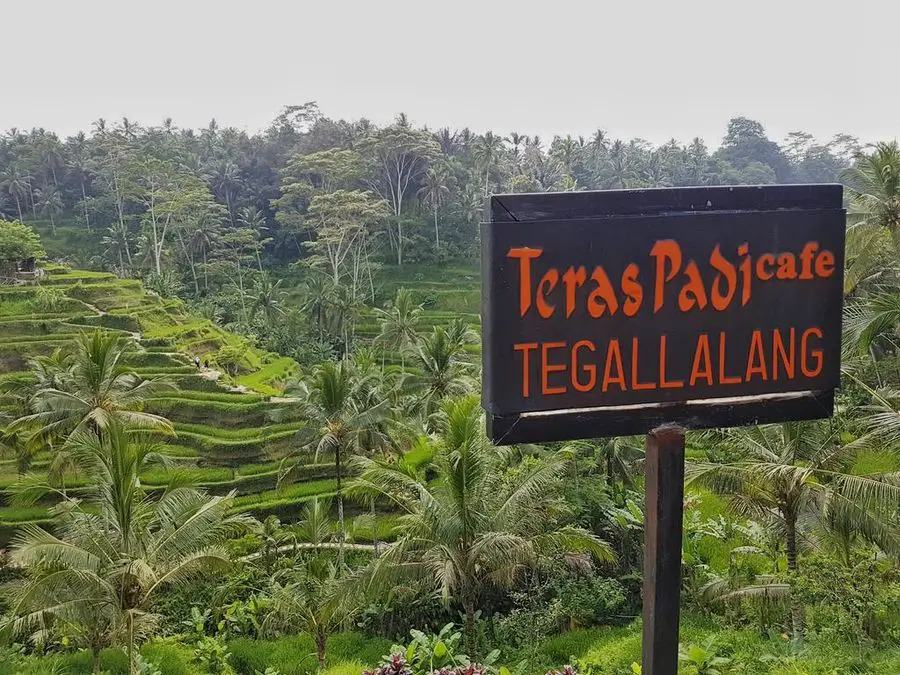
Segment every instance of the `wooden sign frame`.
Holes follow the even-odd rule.
[[[845,216],[840,185],[783,185],[751,187],[705,187],[560,193],[494,195],[487,200],[487,222],[482,225],[483,399],[489,435],[496,444],[505,444],[641,434],[668,422],[690,429],[822,418],[833,414],[834,390],[839,386]],[[649,356],[634,354],[634,368],[648,369],[653,383],[655,336],[665,328],[685,340],[669,339],[669,349],[706,332],[714,347],[718,336],[734,330],[745,347],[753,327],[776,329],[796,319],[803,326],[819,322],[823,365],[815,378],[798,375],[791,381],[751,381],[731,388],[715,385],[695,391],[589,393],[582,404],[570,388],[562,397],[540,396],[534,370],[540,362],[540,345],[570,345],[582,338],[591,338],[591,351],[603,351],[603,341],[613,335],[623,343],[622,353],[638,334],[652,346]],[[713,248],[728,257],[749,248],[749,269],[756,287],[744,308],[736,296],[723,312],[708,306],[682,313],[673,307],[680,283],[674,279],[658,315],[649,306],[654,288],[652,247],[655,241],[686,239],[677,273],[683,274],[690,260],[696,260],[709,296],[713,275],[706,257]],[[641,262],[644,303],[632,318],[624,319],[620,288],[618,316],[588,317],[583,304],[595,262],[605,266],[614,286],[628,261]],[[523,259],[510,259],[513,246],[542,250],[543,259],[528,261],[532,296],[526,299],[517,285]],[[578,287],[578,307],[569,306],[561,277],[566,267],[585,270],[588,284]],[[532,363],[532,397],[527,401],[515,392],[522,377],[515,369],[523,350]],[[775,278],[777,257],[786,252],[794,256],[795,276],[810,275],[806,280]],[[535,312],[541,291],[554,286],[554,315],[544,322]],[[549,263],[559,270],[553,285],[539,283]],[[558,350],[559,368],[567,361],[566,351]],[[779,347],[787,346],[766,344],[767,355]],[[817,263],[828,277],[814,275]],[[688,350],[679,363],[691,363]],[[667,270],[659,255],[655,260]],[[527,314],[518,313],[528,303]]]

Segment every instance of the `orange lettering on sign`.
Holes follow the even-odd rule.
[[[626,299],[623,305],[623,313],[630,318],[636,315],[642,303],[643,297],[643,289],[641,285],[638,281],[639,273],[639,267],[634,263],[630,263],[623,273],[621,281],[622,291],[626,294]]]
[[[580,340],[573,345],[571,357],[571,382],[574,389],[580,392],[587,392],[593,389],[596,385],[597,367],[592,363],[585,364],[580,368],[589,375],[587,383],[581,383],[578,378],[579,365],[578,360],[578,353],[580,349],[584,348],[593,353],[596,349],[594,343],[588,340]]]
[[[586,272],[585,267],[580,266],[576,269],[570,266],[563,276],[563,282],[565,286],[566,294],[566,317],[569,318],[575,310],[576,300],[576,290],[586,282]]]
[[[789,331],[789,355],[785,345],[781,333],[779,329],[775,329],[773,333],[773,380],[777,381],[779,377],[779,361],[783,366],[788,379],[793,379],[795,376],[795,328],[791,327]]]
[[[522,353],[522,371],[523,375],[522,388],[522,394],[524,398],[529,398],[530,393],[529,388],[530,373],[529,368],[529,351],[539,348],[537,343],[523,343],[513,345],[514,350]]]
[[[622,356],[618,340],[612,339],[608,344],[604,374],[601,388],[603,392],[607,392],[611,384],[618,384],[621,391],[626,391],[626,384]],[[615,377],[611,377],[611,364],[616,365],[617,373]]]
[[[666,283],[672,281],[680,269],[682,261],[681,247],[673,240],[661,240],[656,242],[651,250],[650,255],[656,258],[656,269],[654,299],[654,313],[659,311],[664,303],[664,288]]]
[[[565,342],[549,342],[542,344],[541,355],[541,370],[542,392],[545,395],[554,395],[566,393],[566,386],[561,386],[551,387],[549,384],[549,374],[553,372],[558,372],[565,371],[566,367],[565,364],[550,364],[548,361],[548,354],[549,350],[567,347]]]
[[[682,380],[672,380],[670,381],[666,379],[666,336],[661,334],[660,339],[659,373],[660,389],[681,388],[685,385]]]
[[[536,304],[539,315],[546,320],[551,317],[555,310],[555,306],[547,303],[545,299],[553,290],[559,282],[559,272],[552,268],[545,273],[538,286],[538,290],[536,300]]]
[[[633,336],[632,343],[631,376],[632,390],[638,391],[641,390],[652,390],[656,388],[656,383],[643,383],[639,382],[638,377],[639,347],[638,338]]]
[[[753,375],[761,375],[763,382],[768,379],[761,331],[754,330],[752,336],[748,359],[747,367],[744,380],[748,382],[751,380]]]
[[[714,308],[719,311],[726,310],[733,297],[736,290],[737,276],[734,266],[726,259],[722,256],[719,245],[716,245],[711,255],[710,260],[711,266],[719,272],[715,278],[712,287],[711,301]],[[725,286],[724,291],[720,286],[724,282]]]
[[[725,373],[726,361],[726,336],[725,332],[720,332],[719,341],[719,384],[738,384],[742,382],[740,376],[730,376]]]
[[[821,349],[815,349],[809,350],[808,343],[812,336],[821,340],[823,337],[822,331],[816,327],[805,330],[801,336],[801,371],[804,376],[811,378],[818,376],[821,373],[823,365],[823,353]],[[809,367],[807,361],[807,357],[811,357],[816,365]]]
[[[775,256],[767,252],[759,257],[756,264],[756,274],[759,279],[764,280],[770,280],[775,274],[770,270],[775,264]]]
[[[706,334],[701,334],[698,339],[696,348],[689,382],[690,386],[694,386],[701,377],[706,379],[708,385],[712,386],[714,384],[711,357],[711,353],[709,339]],[[704,365],[703,370],[699,370],[701,365]]]
[[[539,257],[543,254],[543,249],[535,249],[527,247],[520,247],[516,248],[512,248],[507,252],[507,257],[519,260],[519,282],[520,315],[524,317],[531,305],[531,260]]]

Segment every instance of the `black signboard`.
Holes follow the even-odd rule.
[[[664,422],[694,428],[825,417],[832,414],[834,389],[839,385],[845,220],[841,185],[688,188],[491,196],[483,229],[483,399],[490,436],[497,444],[644,433]]]

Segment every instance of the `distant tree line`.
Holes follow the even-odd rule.
[[[117,125],[99,118],[91,131],[62,139],[51,131],[10,129],[0,140],[0,217],[43,222],[53,235],[59,226],[84,228],[95,236],[94,260],[77,260],[136,276],[175,275],[189,293],[199,296],[220,280],[233,278],[236,267],[260,269],[304,259],[328,272],[332,278],[362,288],[366,282],[363,262],[405,263],[478,256],[478,225],[486,193],[523,192],[700,185],[788,183],[834,181],[862,150],[856,138],[842,134],[823,144],[804,132],[793,132],[780,144],[768,138],[761,124],[741,116],[730,121],[720,147],[712,153],[700,137],[685,146],[673,140],[657,147],[642,139],[616,140],[600,129],[589,138],[567,135],[546,139],[533,135],[414,127],[402,113],[391,125],[380,127],[367,120],[334,120],[322,115],[315,103],[287,107],[263,133],[253,135],[212,122],[204,130],[180,129],[168,118],[160,126],[142,127],[124,117]]]

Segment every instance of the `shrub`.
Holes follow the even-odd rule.
[[[213,675],[231,675],[235,672],[230,663],[231,656],[227,646],[217,639],[210,637],[205,637],[198,641],[194,652],[195,660],[201,667],[206,674]]]
[[[40,312],[50,313],[58,311],[65,300],[65,294],[61,289],[48,286],[41,286],[36,289],[33,303],[36,309]]]
[[[315,645],[309,636],[290,636],[271,641],[265,641],[243,638],[231,641],[229,645],[232,656],[232,665],[238,675],[253,675],[257,672],[265,672],[266,668],[276,668],[281,675],[307,675],[316,671]]]

